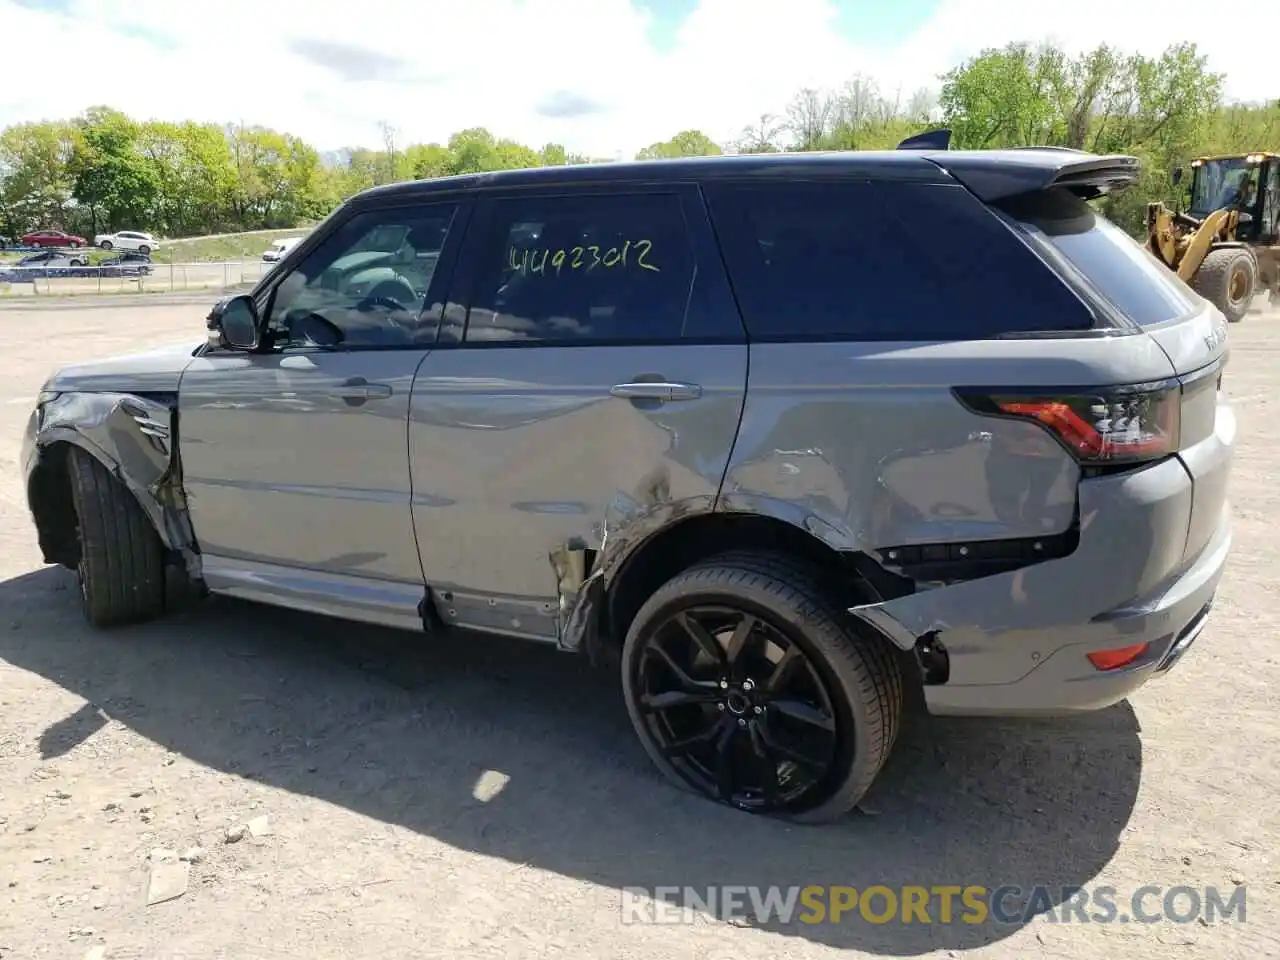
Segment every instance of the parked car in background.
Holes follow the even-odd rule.
[[[275,241],[263,254],[261,259],[265,262],[277,262],[283,259],[291,249],[301,242],[302,237],[291,237]]]
[[[38,279],[73,276],[81,269],[86,269],[87,260],[84,255],[69,255],[52,250],[48,250],[26,256],[9,269],[0,271],[0,282],[33,282]]]
[[[149,255],[141,252],[126,252],[113,257],[105,258],[98,263],[97,272],[103,276],[137,276],[150,275],[153,271],[152,261]]]
[[[22,267],[41,267],[48,268],[60,266],[83,266],[88,263],[86,255],[65,254],[55,250],[43,250],[37,253],[29,254],[18,261],[17,266]]]
[[[55,230],[41,230],[25,234],[19,239],[24,246],[37,247],[63,247],[76,248],[88,245],[85,238]]]
[[[94,245],[104,250],[116,249],[137,251],[143,253],[149,253],[160,248],[160,243],[151,234],[133,231],[121,231],[113,234],[96,235],[94,239]]]

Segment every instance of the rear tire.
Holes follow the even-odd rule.
[[[99,460],[76,446],[68,453],[73,503],[77,517],[80,543],[80,560],[77,568],[85,617],[96,627],[107,627],[153,619],[165,609],[165,565],[163,544],[135,497]]]
[[[807,823],[827,822],[848,813],[870,788],[896,740],[904,705],[904,677],[894,649],[880,636],[864,632],[833,600],[820,575],[783,557],[762,553],[734,553],[711,558],[675,576],[651,596],[632,621],[622,652],[623,687],[628,711],[642,745],[657,767],[675,785],[742,810]],[[732,611],[756,623],[737,658],[712,659],[699,644],[691,659],[681,662],[677,642],[688,636],[685,617],[695,617],[721,650],[732,649],[733,620],[714,621]],[[726,787],[719,758],[734,755],[732,784]],[[802,682],[800,687],[774,679],[784,672]],[[671,702],[693,688],[695,702]],[[793,659],[790,671],[778,669],[782,655]],[[673,657],[685,674],[683,680],[673,671]]]
[[[1229,322],[1238,322],[1244,318],[1252,301],[1258,271],[1256,262],[1251,252],[1242,248],[1222,248],[1210,251],[1192,278],[1191,286],[1202,296],[1219,308]]]

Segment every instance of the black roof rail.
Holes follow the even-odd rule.
[[[941,128],[935,130],[927,131],[907,138],[898,144],[897,150],[948,150],[952,134],[951,129]]]

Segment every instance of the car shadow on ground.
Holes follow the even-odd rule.
[[[527,643],[471,636],[424,638],[215,598],[153,625],[95,633],[79,617],[74,577],[61,569],[45,569],[0,583],[0,657],[85,699],[87,704],[42,733],[38,747],[45,759],[66,754],[97,732],[105,716],[200,764],[340,806],[464,849],[615,888],[689,886],[921,885],[1050,886],[1055,903],[1073,888],[1090,884],[1112,857],[1136,799],[1143,759],[1136,718],[1128,704],[1072,720],[1003,722],[916,718],[909,722],[863,812],[828,826],[796,826],[754,817],[684,794],[660,781],[633,735],[615,682],[576,659]],[[870,924],[853,915],[838,924],[762,921],[760,927],[825,944],[895,956],[980,946],[1013,934],[1023,923],[943,923],[933,906],[930,924]],[[497,795],[482,802],[472,792],[486,770],[510,778]]]

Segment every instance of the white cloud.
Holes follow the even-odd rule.
[[[726,141],[764,111],[780,112],[799,87],[836,87],[856,72],[876,77],[887,91],[936,85],[937,74],[980,49],[1018,39],[1054,39],[1074,50],[1104,42],[1149,54],[1188,37],[1188,25],[1202,21],[1202,3],[1092,0],[1052,6],[1019,0],[944,0],[932,18],[898,46],[877,48],[835,33],[833,5],[825,0],[704,0],[679,30],[673,49],[661,54],[646,39],[647,15],[624,0],[366,0],[353,4],[327,0],[219,0],[215,5],[177,0],[68,0],[69,15],[0,0],[0,32],[8,78],[0,93],[0,124],[74,114],[95,103],[107,103],[139,117],[257,122],[299,134],[323,149],[379,142],[378,121],[392,122],[403,141],[441,140],[457,129],[480,125],[535,146],[552,140],[598,156],[628,155],[641,146],[691,126]],[[1214,68],[1227,73],[1230,96],[1245,99],[1280,98],[1280,77],[1264,57],[1238,57],[1237,30],[1198,37]]]

